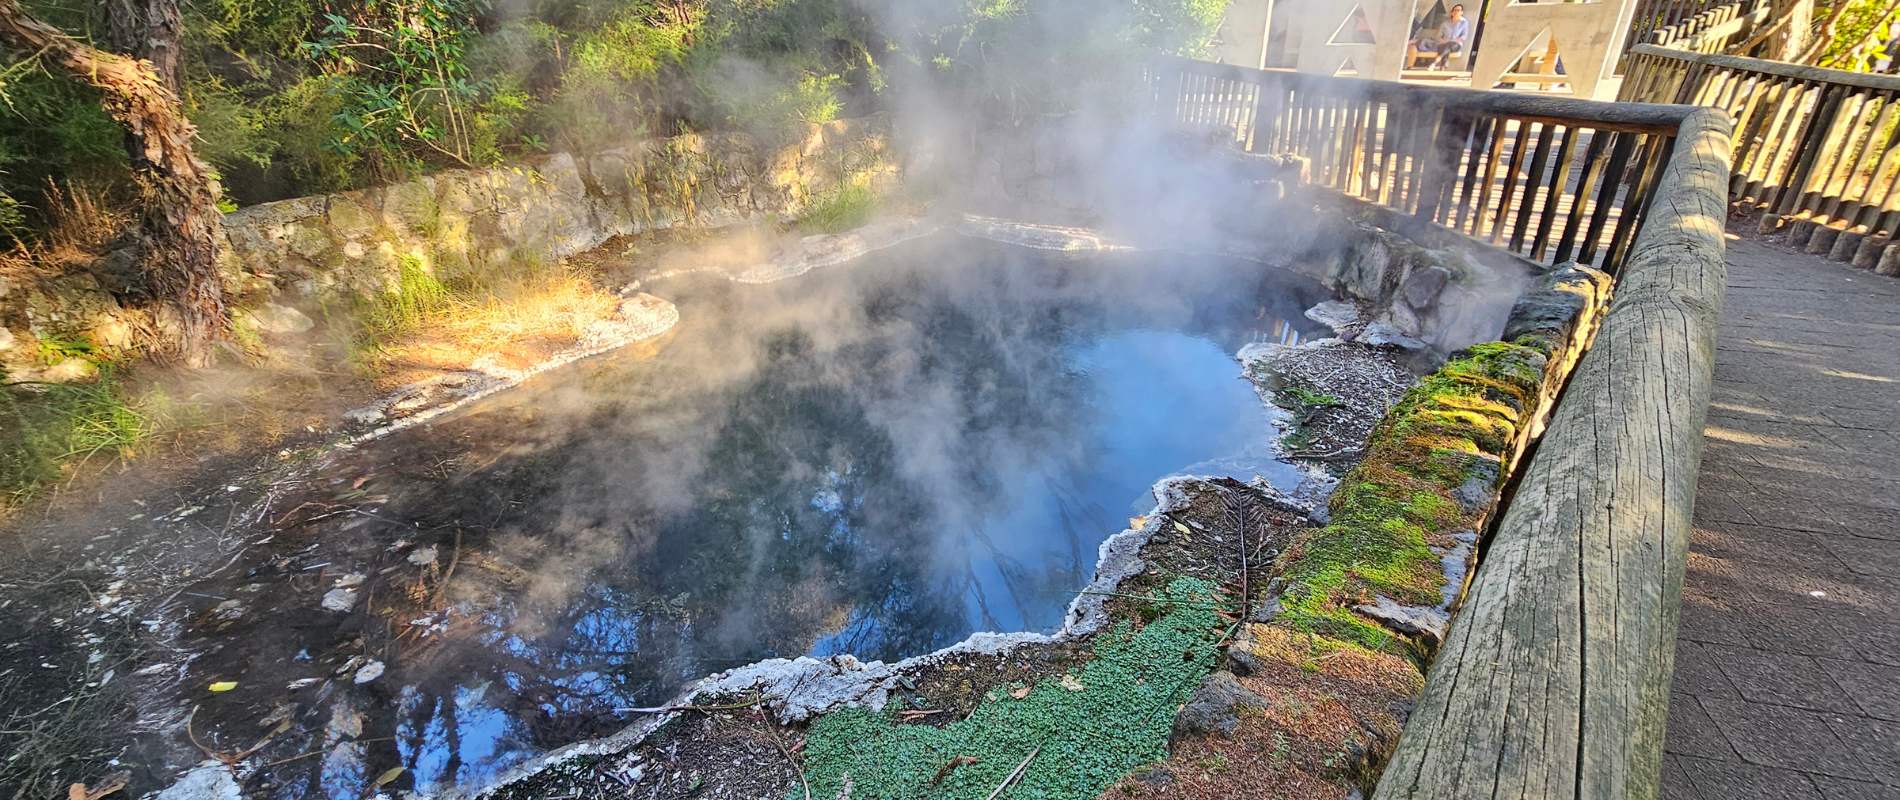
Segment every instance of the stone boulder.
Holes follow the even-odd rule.
[[[1209,735],[1231,736],[1237,729],[1242,708],[1265,709],[1270,705],[1267,700],[1241,684],[1232,672],[1216,671],[1207,677],[1177,714],[1174,723],[1174,736]]]

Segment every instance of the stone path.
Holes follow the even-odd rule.
[[[1900,800],[1900,281],[1749,241],[1730,241],[1729,282],[1688,567],[1663,777],[1664,800]]]

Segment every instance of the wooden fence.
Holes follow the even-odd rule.
[[[1691,52],[1732,54],[1771,18],[1773,3],[1768,0],[1733,0],[1709,8],[1674,24],[1650,31],[1646,41],[1639,41],[1634,33],[1626,40],[1624,67],[1626,72],[1632,64],[1633,51],[1638,45],[1653,44]]]
[[[1638,44],[1656,43],[1659,39],[1680,40],[1742,14],[1744,4],[1754,5],[1755,0],[1638,0],[1624,44],[1625,55]]]
[[[1296,155],[1309,160],[1311,182],[1551,265],[1572,261],[1615,273],[1628,257],[1686,109],[1661,105],[1618,104],[1246,68],[1170,59],[1157,70],[1156,100],[1167,115],[1181,124],[1226,129],[1247,152]]]
[[[1429,669],[1425,688],[1372,797],[1376,800],[1451,800],[1471,797],[1646,799],[1657,797],[1686,551],[1714,359],[1714,336],[1722,289],[1730,121],[1719,111],[1678,106],[1611,104],[1173,63],[1159,69],[1155,99],[1175,121],[1231,129],[1238,143],[1255,152],[1291,152],[1311,158],[1314,183],[1546,261],[1591,260],[1620,272],[1611,308],[1554,409],[1544,436],[1484,548],[1465,600]]]
[[[1652,45],[1637,47],[1620,97],[1630,101],[1684,103],[1715,108],[1734,117],[1733,174],[1728,188],[1730,199],[1744,210],[1763,212],[1764,232],[1794,221],[1796,245],[1865,267],[1876,265],[1900,228],[1900,78],[1802,66],[1738,56],[1697,53]],[[1900,264],[1900,251],[1890,260]]]

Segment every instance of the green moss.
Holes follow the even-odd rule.
[[[1351,610],[1381,595],[1406,604],[1437,605],[1444,579],[1433,537],[1473,525],[1452,498],[1476,457],[1509,459],[1525,417],[1535,407],[1542,384],[1545,355],[1539,350],[1507,342],[1475,345],[1412,389],[1372,434],[1367,458],[1346,476],[1332,498],[1330,524],[1307,532],[1281,563],[1288,582],[1278,622],[1302,631],[1375,650],[1401,653],[1408,644],[1388,630]]]
[[[1089,662],[1069,675],[1040,682],[1021,698],[995,690],[968,718],[940,728],[918,724],[898,724],[893,716],[856,708],[836,711],[814,723],[805,745],[805,767],[812,797],[840,797],[848,779],[856,798],[985,798],[1035,749],[1036,756],[1007,797],[1088,800],[1140,765],[1164,759],[1175,710],[1214,666],[1223,623],[1210,602],[1215,586],[1184,577],[1170,584],[1161,603],[1166,612],[1137,630],[1127,622],[1097,637]],[[953,770],[933,784],[941,769],[962,755],[978,759]],[[803,797],[803,787],[794,787],[791,797]]]
[[[1289,453],[1300,453],[1308,449],[1312,444],[1313,429],[1311,424],[1316,414],[1325,409],[1344,405],[1340,398],[1299,383],[1290,383],[1276,390],[1273,402],[1293,413],[1293,421],[1281,441]]]
[[[1280,397],[1290,401],[1300,407],[1294,410],[1301,410],[1336,406],[1343,405],[1343,401],[1332,395],[1319,392],[1302,385],[1294,384],[1286,387],[1280,392]]]

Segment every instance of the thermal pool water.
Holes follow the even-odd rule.
[[[247,779],[246,790],[273,797],[359,796],[398,766],[389,788],[436,790],[480,784],[535,754],[627,725],[626,707],[661,705],[700,676],[770,657],[844,654],[889,661],[949,646],[975,631],[1051,631],[1094,571],[1098,545],[1152,506],[1151,484],[1171,474],[1257,476],[1289,489],[1305,474],[1275,457],[1276,414],[1243,378],[1233,354],[1252,341],[1294,342],[1316,331],[1301,311],[1327,296],[1314,284],[1251,263],[1148,253],[1066,255],[944,235],[900,246],[846,265],[759,287],[701,275],[641,287],[677,304],[682,322],[662,338],[564,369],[442,419],[340,453],[285,483],[241,565],[199,585],[180,641],[198,738],[246,747],[278,717],[291,721],[256,757],[281,762]],[[155,769],[200,760],[178,736],[147,733],[139,746]],[[194,690],[224,679],[240,686],[214,695]]]

